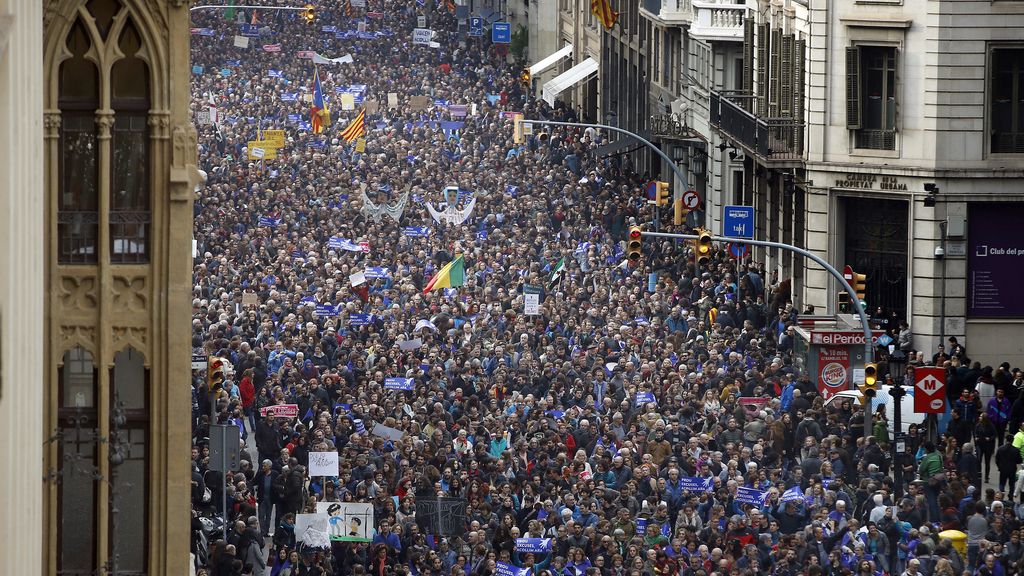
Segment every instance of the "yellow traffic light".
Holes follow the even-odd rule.
[[[655,201],[657,206],[663,206],[669,204],[669,183],[660,181],[656,182],[656,192]]]
[[[638,226],[631,226],[629,230],[629,236],[627,246],[627,257],[630,262],[637,263],[642,259],[642,229]]]
[[[315,7],[311,4],[307,3],[304,8],[300,13],[301,17],[305,20],[307,24],[313,24],[316,18],[315,11]]]
[[[520,80],[524,87],[528,88],[531,86],[532,78],[529,68],[524,68],[521,72],[520,76]]]
[[[705,266],[710,263],[712,244],[712,238],[710,232],[704,229],[698,229],[698,237],[694,242],[695,261],[698,266]]]
[[[866,275],[853,272],[853,281],[851,282],[851,286],[854,290],[858,301],[863,303],[865,301],[866,283],[867,277]]]
[[[877,392],[877,365],[874,363],[867,363],[864,368],[864,379],[863,392],[868,397],[874,397]]]
[[[224,359],[214,356],[208,356],[207,371],[208,389],[212,390],[217,386],[222,386],[225,378],[224,363]]]
[[[673,225],[679,226],[684,224],[686,216],[689,212],[683,204],[682,199],[677,199],[673,201],[674,214],[673,221]]]

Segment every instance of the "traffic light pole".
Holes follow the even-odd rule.
[[[542,120],[529,120],[523,119],[521,122],[539,125],[564,126],[603,129],[625,135],[640,142],[658,155],[672,170],[682,184],[682,188],[689,188],[688,180],[685,171],[681,170],[677,164],[658,147],[646,139],[635,133],[624,129],[608,125],[601,124],[570,122]],[[683,191],[677,187],[673,192],[673,201],[679,201],[682,197]],[[655,218],[656,228],[659,221],[660,207],[655,204]]]
[[[840,272],[822,258],[804,249],[788,244],[776,242],[725,237],[712,235],[711,239],[717,241],[734,242],[787,250],[796,253],[814,261],[820,265],[833,276],[850,296],[851,301],[856,302],[856,311],[861,321],[865,340],[864,348],[865,358],[865,364],[874,361],[874,347],[871,330],[864,306],[856,297],[855,291]],[[643,232],[641,236],[690,240],[697,240],[700,235],[654,232]],[[870,417],[870,406],[865,406],[865,422],[869,427]],[[865,428],[865,438],[871,431]]]

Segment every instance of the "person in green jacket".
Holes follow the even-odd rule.
[[[872,433],[879,445],[888,445],[889,441],[888,424],[885,418],[883,405],[875,415],[874,423],[872,427]]]
[[[932,477],[942,473],[943,469],[941,457],[937,451],[935,445],[932,441],[928,440],[923,446],[925,453],[919,464],[918,471],[919,478],[925,482],[925,495],[928,502],[929,517],[929,521],[937,521],[940,515],[937,498],[942,486],[941,482],[934,487],[929,481]]]
[[[1013,437],[1012,441],[1012,445],[1020,451],[1022,458],[1024,458],[1024,426],[1020,426],[1020,427]]]

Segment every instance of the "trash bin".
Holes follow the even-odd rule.
[[[964,559],[966,562],[967,534],[958,530],[947,530],[939,533],[940,539],[947,538],[951,540],[954,547]]]

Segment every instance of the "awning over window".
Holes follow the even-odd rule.
[[[553,106],[554,100],[558,95],[567,89],[587,79],[598,70],[599,66],[598,62],[592,58],[587,58],[586,60],[572,67],[572,68],[544,84],[542,91],[542,97],[549,105]]]
[[[543,72],[557,63],[563,58],[567,57],[571,57],[573,50],[573,44],[568,44],[568,45],[530,66],[529,71],[532,77],[533,76]]]

